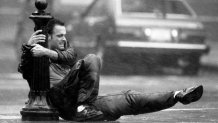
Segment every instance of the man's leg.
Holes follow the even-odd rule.
[[[79,83],[79,88],[80,86],[78,93],[79,93],[78,98],[78,104],[92,104],[93,101],[97,99],[99,88],[99,77],[101,66],[101,62],[100,58],[93,54],[89,54],[82,60],[84,60],[84,64],[81,69],[79,75],[80,82]]]
[[[84,60],[84,64],[81,68],[79,75],[79,80],[80,78],[79,85],[78,95],[77,102],[78,106],[75,120],[78,121],[97,121],[101,120],[101,122],[104,118],[104,116],[102,112],[98,110],[97,109],[93,104],[93,103],[96,99],[98,95],[99,89],[99,77],[101,66],[101,62],[100,58],[93,54],[89,54],[82,60]]]
[[[101,66],[101,62],[100,58],[93,54],[88,54],[84,59],[80,60],[76,63],[68,74],[61,82],[54,86],[54,88],[56,88],[60,90],[65,90],[63,91],[67,93],[66,94],[77,96],[77,104],[90,104],[97,98],[99,89],[99,77]]]
[[[49,98],[54,107],[58,109],[60,116],[61,117],[66,120],[72,120],[72,119],[76,112],[77,106],[78,91],[79,85],[79,79],[78,74],[79,76],[79,70],[80,70],[83,63],[82,59],[75,64],[69,73],[65,77],[62,81],[52,87],[49,91]]]
[[[112,95],[102,96],[97,99],[94,104],[97,108],[103,112],[105,116],[105,119],[110,120],[115,120],[124,115],[134,115],[148,113],[162,110],[174,106],[178,101],[184,104],[188,104],[195,101],[199,100],[203,93],[203,86],[198,86],[196,87],[188,88],[180,91],[176,91],[160,93],[154,93],[148,94],[132,91],[127,91],[123,93],[117,94]]]
[[[97,98],[99,86],[99,73],[101,65],[100,60],[97,56],[91,54],[86,56],[83,60],[79,60],[76,64],[71,70],[69,74],[59,83],[52,88],[50,90],[50,97],[55,106],[56,107],[61,110],[61,111],[64,116],[63,118],[69,120],[83,120],[92,118],[94,120],[95,117],[102,114],[102,112],[98,111],[97,111],[90,106],[95,99]],[[77,107],[80,105],[86,105],[86,111],[89,110],[86,114],[82,114],[77,112]],[[91,110],[89,109],[92,108]]]
[[[129,90],[130,91],[123,92],[119,94],[114,94],[103,96],[99,96],[97,100],[95,101],[94,105],[105,114],[106,117],[107,115],[107,120],[115,120],[124,115],[134,115],[152,112],[162,110],[171,107],[175,105],[177,101],[173,98],[174,92],[158,93],[147,94]]]

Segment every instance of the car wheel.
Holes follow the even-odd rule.
[[[200,59],[199,58],[201,57],[193,55],[191,56],[190,56],[186,59],[185,64],[186,65],[182,66],[182,74],[185,75],[197,75],[200,67]]]

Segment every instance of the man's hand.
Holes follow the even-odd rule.
[[[41,32],[42,32],[42,30],[38,30],[32,34],[28,42],[27,41],[27,45],[31,45],[36,44],[41,42],[45,42],[46,36],[42,34],[38,34]]]
[[[32,55],[35,57],[39,57],[46,56],[53,60],[57,60],[58,58],[58,54],[57,52],[46,48],[36,43],[45,42],[46,36],[42,34],[38,34],[41,32],[42,32],[42,30],[38,30],[32,34],[28,42],[27,41],[27,45],[29,45],[33,47],[31,50]]]
[[[43,47],[44,46],[42,46],[38,44],[33,44],[30,46],[34,46],[33,47],[31,50],[32,53],[34,57],[39,57],[44,56],[48,53],[46,53],[48,49]]]

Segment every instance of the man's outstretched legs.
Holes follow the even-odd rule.
[[[203,92],[203,86],[197,86],[199,87],[194,87],[179,91],[175,91],[162,93],[156,93],[148,94],[131,91],[130,90],[119,94],[110,95],[98,97],[94,104],[96,107],[104,113],[104,120],[115,120],[124,115],[134,115],[148,113],[162,110],[174,106],[178,101],[184,104],[188,104],[192,102],[197,101],[202,96]]]

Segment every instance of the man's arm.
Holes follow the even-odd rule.
[[[32,55],[30,51],[32,47],[28,45],[24,44],[22,46],[22,50],[21,61],[18,66],[18,72],[22,73],[24,79],[25,79],[29,82],[32,77],[32,74],[29,73],[32,73],[32,69],[31,67],[33,63]]]
[[[44,42],[45,42],[46,36],[42,34],[39,33],[43,31],[42,30],[38,30],[32,34],[29,40],[26,45],[29,46],[34,47],[31,50],[32,55],[35,57],[47,56],[48,57],[54,62],[61,64],[71,65],[69,66],[71,66],[75,64],[77,59],[77,55],[74,49],[72,48],[71,47],[63,51],[59,50],[51,50],[40,45],[37,43]]]
[[[34,57],[38,57],[45,56],[49,57],[52,61],[60,64],[64,64],[69,65],[71,66],[75,64],[77,59],[77,55],[73,48],[68,48],[68,49],[63,51],[57,50],[51,50],[47,48],[45,48],[42,46],[38,44],[33,44],[33,49],[32,47],[31,51]]]
[[[39,57],[46,56],[52,60],[57,60],[58,58],[58,53],[57,52],[44,47],[38,44],[33,44],[30,46],[34,46],[33,47],[31,50],[31,52],[34,57]]]
[[[32,47],[33,48],[32,44],[38,43],[41,42],[45,42],[46,36],[42,34],[38,34],[43,31],[41,30],[37,30],[37,31],[33,33],[27,43],[23,44],[22,46],[22,50],[21,61],[18,66],[18,72],[22,73],[24,80],[25,78],[28,82],[29,83],[32,77],[32,69],[31,67],[33,63],[33,59],[31,51]]]
[[[52,60],[56,61],[58,58],[58,53],[55,51],[48,49],[46,49],[45,55],[51,59]]]
[[[57,63],[61,63],[66,64],[71,66],[75,64],[77,60],[77,54],[74,49],[74,48],[71,47],[63,51],[57,50],[56,51],[58,54],[58,59],[56,61]]]

